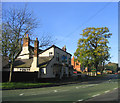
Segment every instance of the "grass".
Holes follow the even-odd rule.
[[[51,85],[55,85],[56,83],[24,83],[24,82],[11,82],[10,84],[9,82],[3,82],[3,83],[0,83],[0,89],[24,89],[24,88],[35,88],[35,87],[41,87],[41,86],[51,86]],[[72,83],[72,82],[75,82],[75,80],[62,81],[60,84],[62,84],[62,82],[65,83],[71,82]],[[103,74],[103,75],[97,75],[97,77],[103,77],[106,76],[107,74]],[[120,81],[120,80],[119,80]],[[59,84],[59,83],[58,84]]]
[[[5,89],[14,89],[27,88],[32,88],[37,87],[46,86],[54,84],[55,83],[27,83],[17,82],[19,83],[14,82],[8,83],[10,82],[3,82],[5,83],[0,83],[0,88]]]

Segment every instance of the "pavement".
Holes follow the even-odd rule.
[[[52,102],[67,102],[72,103],[88,101],[118,101],[118,85],[117,76],[115,75],[108,75],[108,77],[105,77],[105,79],[102,78],[102,80],[86,81],[81,83],[73,84],[64,85],[52,87],[40,88],[27,89],[15,90],[6,90],[2,91],[2,101],[7,101],[11,102],[18,101],[37,101],[35,102],[39,101],[40,103],[45,102],[47,103],[51,101]]]

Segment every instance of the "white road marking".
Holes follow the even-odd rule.
[[[79,101],[83,101],[83,99],[79,99],[81,100],[77,100]]]
[[[91,85],[86,85],[82,87],[84,88],[94,86],[99,84],[89,84]]]
[[[56,90],[54,90],[54,92],[59,92]]]
[[[109,91],[111,90],[107,90],[107,91],[104,92],[106,93],[111,92]]]
[[[36,95],[47,94],[52,93],[50,92],[45,92],[41,93],[42,92],[38,93],[34,93],[30,95]],[[28,95],[29,95],[29,94],[28,93]],[[27,96],[27,95],[26,94],[26,96]]]
[[[32,94],[30,95],[35,95],[46,94],[53,93],[51,92],[47,92],[39,93],[35,94],[35,92]],[[70,90],[60,90],[59,92],[62,92],[68,91]],[[54,90],[54,92],[58,92],[59,91],[58,90]]]
[[[114,90],[116,89],[118,88],[114,88]]]
[[[25,93],[20,93],[22,94],[18,94],[21,96]]]
[[[91,96],[94,97],[101,95],[99,94],[97,94],[95,95]]]
[[[76,87],[77,90],[79,87]]]

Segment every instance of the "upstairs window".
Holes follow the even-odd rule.
[[[71,64],[71,58],[69,58],[69,64]]]
[[[57,53],[56,58],[57,61],[59,61],[59,53]]]
[[[49,52],[49,56],[52,56],[54,54],[51,52]]]
[[[63,55],[62,58],[62,62],[66,63],[67,61],[67,56]]]

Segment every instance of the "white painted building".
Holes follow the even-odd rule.
[[[62,49],[54,45],[44,50],[40,50],[38,46],[39,44],[37,37],[34,43],[34,47],[30,46],[29,42],[30,40],[30,39],[27,34],[27,37],[24,37],[23,41],[23,45],[22,50],[19,54],[16,60],[15,59],[14,68],[14,72],[38,72],[38,78],[59,78],[72,76],[73,72],[73,68],[71,64],[71,54],[66,51],[66,47],[64,46]]]

